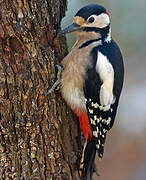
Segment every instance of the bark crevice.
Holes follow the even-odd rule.
[[[12,179],[17,180],[39,179],[44,180],[53,179],[57,180],[62,179],[77,179],[79,178],[77,170],[78,149],[80,148],[75,137],[78,136],[78,126],[71,111],[66,105],[59,91],[55,91],[47,97],[44,94],[52,85],[56,78],[56,70],[54,65],[60,62],[67,53],[65,38],[57,35],[60,30],[60,26],[61,18],[65,15],[66,5],[66,0],[61,1],[57,0],[43,1],[32,0],[32,1],[23,0],[13,1],[6,0],[0,2],[0,176],[2,180]],[[52,37],[56,37],[54,41]]]

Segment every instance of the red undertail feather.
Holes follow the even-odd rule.
[[[80,125],[83,133],[86,139],[86,143],[87,141],[87,140],[92,138],[92,134],[91,127],[89,121],[88,114],[85,112],[79,112],[78,110],[74,110],[75,114],[78,116],[79,116]]]

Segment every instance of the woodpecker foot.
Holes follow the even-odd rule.
[[[57,65],[54,66],[57,67],[58,70],[57,75],[57,80],[53,85],[48,91],[48,92],[45,93],[46,97],[47,96],[53,92],[51,91],[54,91],[58,86],[61,82],[61,74],[63,70],[63,67],[62,66],[57,64]]]

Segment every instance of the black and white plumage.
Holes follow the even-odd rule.
[[[97,47],[93,48],[92,53],[91,51],[92,61],[92,67],[87,68],[87,76],[85,80],[84,89],[85,96],[86,100],[86,105],[93,135],[98,152],[99,157],[102,158],[103,154],[105,140],[107,131],[111,129],[113,125],[116,113],[120,95],[123,83],[123,77],[124,73],[122,56],[118,47],[116,43],[112,40],[108,43],[103,43],[103,44]],[[100,66],[104,66],[104,68],[101,67],[104,71],[105,72],[100,71],[100,67]],[[105,90],[103,90],[104,85],[107,80],[107,87],[105,85]],[[104,74],[107,77],[103,78]],[[109,84],[110,88],[108,88]],[[99,68],[96,67],[98,66]],[[111,92],[110,90],[111,87]]]
[[[124,73],[124,69],[122,56],[119,48],[117,44],[112,40],[111,35],[111,27],[109,14],[105,8],[99,5],[95,4],[91,4],[82,8],[82,9],[78,11],[74,18],[74,23],[62,31],[62,33],[76,32],[78,39],[71,52],[63,59],[62,64],[64,68],[62,75],[62,86],[61,91],[63,96],[67,103],[72,109],[79,117],[81,128],[86,139],[85,145],[83,151],[83,155],[81,160],[82,166],[82,174],[88,177],[88,173],[91,178],[94,167],[93,166],[96,150],[98,153],[99,158],[102,158],[104,150],[104,146],[107,132],[113,127],[115,117],[123,84]]]

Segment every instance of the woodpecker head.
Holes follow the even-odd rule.
[[[62,29],[62,34],[64,34],[72,32],[76,32],[78,36],[82,35],[84,32],[84,36],[86,34],[88,37],[89,33],[94,33],[95,36],[97,33],[100,34],[101,38],[105,39],[104,40],[110,36],[110,19],[108,11],[102,6],[95,4],[91,4],[82,8],[78,11],[74,17],[74,19],[73,24],[72,24],[63,30]]]

